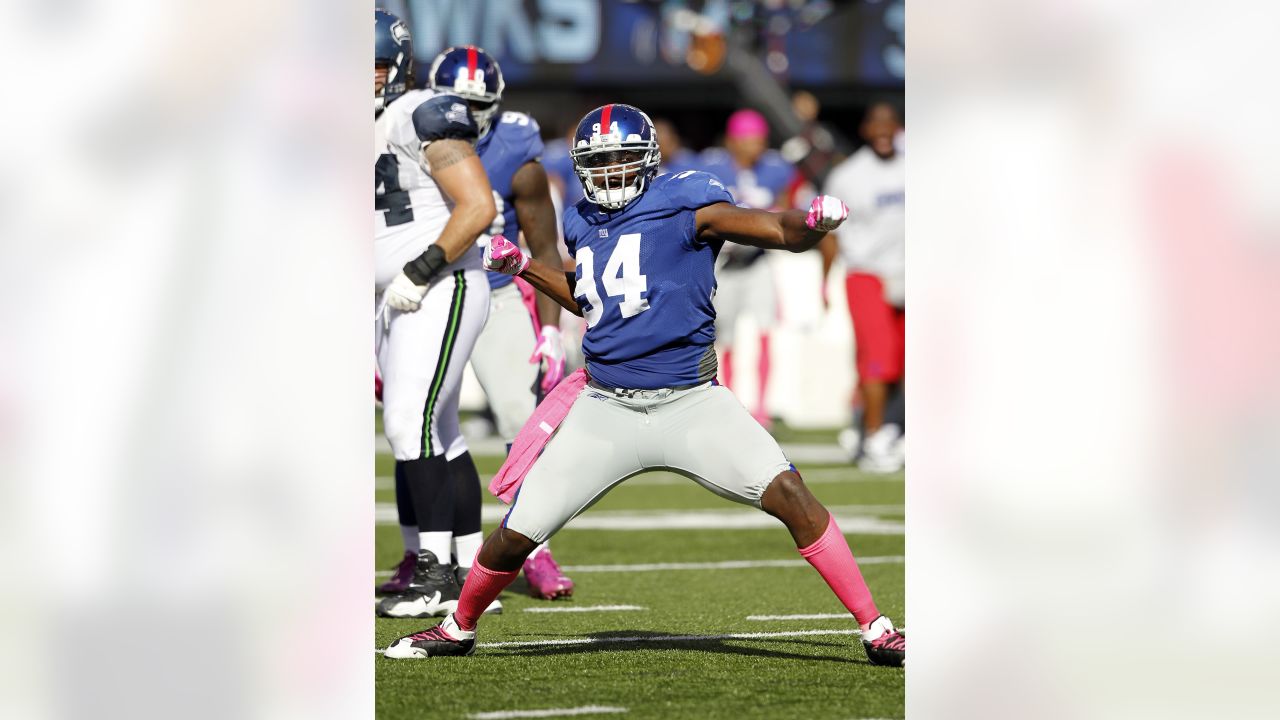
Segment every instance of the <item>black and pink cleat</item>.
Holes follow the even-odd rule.
[[[438,625],[427,630],[399,638],[386,649],[384,656],[391,659],[415,659],[444,656],[468,656],[474,654],[475,644],[475,631],[462,631],[455,622],[451,613]]]
[[[863,634],[863,644],[868,660],[875,665],[895,667],[905,667],[905,631],[895,629],[890,620],[882,615],[872,622],[870,627]]]

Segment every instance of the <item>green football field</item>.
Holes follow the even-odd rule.
[[[857,626],[816,573],[799,557],[784,526],[760,512],[720,499],[682,477],[653,472],[627,481],[557,535],[551,543],[557,560],[578,585],[572,600],[548,602],[527,597],[522,576],[501,597],[505,612],[482,619],[473,657],[393,661],[375,657],[377,711],[379,719],[565,717],[606,718],[899,718],[904,716],[904,672],[868,665],[856,634]],[[776,434],[816,495],[835,512],[882,611],[904,627],[903,475],[869,476],[842,462],[829,433],[793,433],[781,430]],[[403,553],[394,513],[393,461],[383,444],[377,458],[377,580],[384,579]],[[429,627],[436,621],[375,618],[377,641],[382,648],[397,637]],[[500,445],[473,442],[473,453],[485,484],[501,463]],[[485,491],[485,532],[496,526],[502,507]]]

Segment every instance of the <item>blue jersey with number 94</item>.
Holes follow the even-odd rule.
[[[589,326],[582,345],[591,378],[606,386],[645,389],[697,384],[714,379],[716,372],[713,295],[716,287],[714,264],[722,243],[700,241],[696,236],[695,212],[702,207],[721,202],[734,203],[732,196],[718,180],[706,173],[690,171],[655,178],[645,193],[618,212],[606,213],[585,198],[565,213],[564,232],[567,248],[576,260],[575,294]]]

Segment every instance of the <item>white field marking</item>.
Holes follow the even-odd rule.
[[[602,511],[589,512],[570,521],[566,527],[581,530],[633,531],[692,529],[701,530],[772,529],[779,527],[779,521],[763,512],[752,510],[707,510]],[[829,507],[845,534],[902,535],[906,529],[900,520],[888,520],[871,516],[879,514],[900,514],[904,510],[902,505],[851,505]],[[398,525],[398,515],[394,503],[377,503],[375,509],[375,521],[381,525]],[[482,507],[482,521],[497,522],[505,516],[507,509],[501,505],[487,504]]]
[[[822,468],[806,471],[801,467],[802,476],[806,484],[814,485],[881,482],[890,483],[902,483],[904,479],[902,475],[889,475],[883,476],[861,474],[851,467],[847,469],[843,468]],[[686,477],[666,472],[655,472],[644,474],[627,480],[619,487],[642,486],[696,486],[695,482]],[[384,476],[375,477],[375,490],[394,490],[394,476]],[[481,485],[487,487],[492,478],[491,475],[480,474]]]
[[[849,635],[860,635],[861,631],[857,628],[847,629],[796,630],[791,631],[735,633],[716,635],[676,635],[654,636],[601,637],[585,637],[528,641],[508,641],[485,643],[477,643],[476,648],[534,647],[647,643],[676,642],[707,642],[727,640],[746,640],[816,636]],[[374,653],[384,654],[384,648],[375,648]]]
[[[809,563],[802,559],[781,559],[777,560],[758,560],[703,562],[595,565],[566,565],[561,567],[565,572],[584,573],[617,572],[648,572],[694,570],[712,570],[801,567],[808,567]],[[904,562],[904,556],[870,556],[857,558],[858,565],[887,564],[898,564]],[[376,571],[376,577],[390,577],[394,570]]]
[[[503,720],[511,718],[544,718],[599,714],[615,714],[628,712],[627,708],[608,706],[597,706],[593,705],[572,708],[529,710],[495,711],[468,714],[466,717],[472,720]]]
[[[745,618],[750,621],[798,620],[817,620],[832,619],[855,620],[851,613],[812,614],[774,615],[751,615]]]
[[[648,572],[663,571],[744,569],[778,567],[806,567],[810,564],[804,559],[780,559],[778,560],[756,560],[704,562],[632,564],[592,565],[566,565],[561,568],[567,572],[587,573],[606,572]],[[873,556],[857,558],[859,565],[903,563],[904,556]]]
[[[849,464],[848,453],[836,444],[814,443],[782,443],[781,447],[788,460],[800,467],[803,475],[803,464]],[[506,454],[505,442],[496,437],[467,438],[468,450],[474,455],[491,455],[500,457]],[[392,455],[390,445],[383,434],[375,434],[375,446],[377,454]]]
[[[524,608],[522,612],[539,613],[570,613],[593,612],[624,611],[640,611],[647,610],[647,607],[632,605],[598,605],[594,606],[574,606],[552,607],[534,607]]]
[[[806,630],[775,632],[734,633],[718,635],[672,635],[660,636],[596,637],[587,637],[529,641],[509,641],[489,643],[477,643],[477,647],[484,648],[561,646],[578,645],[678,642],[705,642],[727,640],[744,640],[825,635],[859,635],[861,631],[855,628],[836,630]]]
[[[846,483],[870,483],[874,482],[903,483],[905,478],[904,473],[886,474],[875,474],[865,473],[850,464],[846,467],[826,467],[807,469],[802,466],[797,467],[803,479],[807,484]]]
[[[475,455],[485,455],[503,457],[506,453],[505,442],[495,436],[480,438],[467,438],[468,451]],[[389,456],[393,454],[390,444],[383,433],[375,433],[375,449],[376,453]]]

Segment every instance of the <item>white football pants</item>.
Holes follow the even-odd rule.
[[[376,319],[376,352],[383,383],[383,413],[384,431],[397,460],[411,460],[439,455],[458,456],[467,450],[459,429],[458,402],[463,371],[488,313],[489,286],[482,269],[470,269],[440,275],[432,282],[418,310],[408,313],[396,311],[379,302],[382,312]]]

